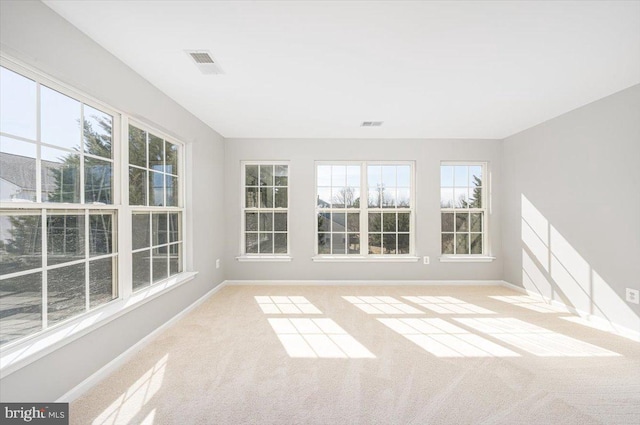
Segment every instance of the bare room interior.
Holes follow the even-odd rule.
[[[3,423],[47,423],[60,408],[67,424],[639,424],[640,408],[640,1],[2,1],[0,7],[0,404]]]

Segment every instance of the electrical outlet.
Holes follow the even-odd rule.
[[[626,288],[626,301],[632,303],[636,304],[640,304],[640,290],[636,289],[628,288]]]
[[[219,269],[221,264],[220,259],[216,259],[215,266],[216,264],[216,269]]]
[[[423,259],[423,264],[427,265],[430,264],[430,260],[429,256],[424,256]]]

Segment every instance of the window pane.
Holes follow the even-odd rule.
[[[471,221],[470,223],[470,227],[472,232],[482,232],[482,213],[471,213],[470,216]]]
[[[396,252],[396,234],[383,234],[383,253],[386,254],[395,254]]]
[[[469,201],[468,198],[468,188],[464,187],[466,188],[455,188],[455,207],[458,208],[468,208]]]
[[[5,68],[1,66],[0,71],[0,109],[2,112],[0,115],[0,127],[2,132],[34,140],[36,139],[36,114],[37,110],[36,93],[36,84],[35,82]]]
[[[132,249],[136,250],[141,248],[150,247],[150,213],[134,213],[132,216]]]
[[[368,185],[369,189],[376,189],[381,187],[382,183],[382,170],[381,166],[368,166],[367,171]]]
[[[150,133],[148,134],[149,144],[148,160],[149,168],[152,170],[160,172],[164,172],[164,140]]]
[[[441,207],[444,208],[452,208],[455,206],[454,199],[454,192],[453,188],[444,188],[442,189],[441,190]]]
[[[246,165],[245,170],[245,186],[258,186],[258,165]]]
[[[148,171],[133,167],[129,167],[129,204],[136,206],[143,206],[147,205],[147,172]]]
[[[448,234],[442,234],[442,254],[454,254],[454,236],[453,232]]]
[[[273,190],[275,190],[271,187],[260,187],[260,207],[263,208],[273,208]]]
[[[274,234],[274,253],[279,254],[286,254],[287,252],[287,234],[285,233],[278,233]]]
[[[167,213],[152,213],[152,238],[153,246],[162,245],[167,243],[168,241],[167,235],[168,231],[167,224]]]
[[[453,187],[454,185],[453,181],[454,167],[452,166],[441,166],[441,187]]]
[[[469,169],[469,175],[470,179],[469,186],[471,187],[478,186],[482,186],[482,166],[470,166]]]
[[[42,198],[44,202],[80,203],[80,156],[76,154],[52,148],[41,147],[42,167]]]
[[[134,291],[150,285],[150,250],[147,250],[132,254],[132,273],[133,289]]]
[[[398,254],[409,254],[410,252],[410,235],[408,234],[398,234],[397,239],[398,250]]]
[[[383,232],[395,232],[397,231],[396,224],[396,213],[383,213]]]
[[[381,230],[381,214],[379,213],[369,213],[368,216],[368,231],[371,232],[380,232]]]
[[[329,208],[331,205],[331,188],[323,187],[319,187],[318,190],[318,197],[317,202],[319,207],[324,208]]]
[[[382,183],[385,188],[393,188],[397,186],[396,179],[396,166],[382,166]]]
[[[50,325],[74,316],[85,311],[85,302],[86,298],[85,283],[85,263],[49,270],[47,274],[47,318]]]
[[[179,170],[178,165],[178,158],[179,146],[175,144],[165,141],[165,172],[172,174],[177,175]]]
[[[258,234],[256,233],[247,233],[246,235],[245,246],[245,252],[248,253],[258,253]]]
[[[246,208],[257,208],[258,206],[258,188],[246,188]]]
[[[246,213],[245,216],[245,230],[248,231],[258,231],[258,213]]]
[[[482,246],[482,234],[471,234],[471,249],[470,253],[473,254],[481,254],[483,253]]]
[[[332,168],[332,181],[331,185],[335,188],[343,188],[346,184],[346,166],[334,165]]]
[[[41,138],[42,142],[55,145],[69,149],[80,149],[81,137],[80,127],[81,115],[81,103],[69,97],[42,85],[40,92],[41,112],[40,120],[41,128]]]
[[[166,279],[168,276],[168,250],[166,246],[161,247],[153,249],[153,283]]]
[[[332,254],[346,254],[346,233],[332,233]]]
[[[85,157],[85,203],[93,203],[112,204],[112,194],[113,178],[112,163],[88,157]]]
[[[276,165],[275,168],[275,185],[278,186],[287,186],[288,184],[288,166],[286,165]]]
[[[87,105],[83,105],[84,128],[83,131],[85,152],[97,156],[108,158],[112,158],[112,136],[113,120],[112,116]]]
[[[318,253],[321,254],[330,254],[331,240],[331,234],[329,233],[319,233],[318,236]]]
[[[352,207],[354,203],[357,195],[359,196],[353,188],[343,187],[338,188],[334,187],[332,190],[332,206],[335,208],[341,208]]]
[[[273,166],[271,165],[260,165],[260,186],[273,186],[274,184],[273,173]]]
[[[360,228],[360,214],[358,213],[349,213],[347,216],[347,230],[350,232],[359,232]]]
[[[0,185],[0,200],[4,201],[19,200],[36,201],[36,144],[24,142],[9,138],[0,136],[0,177],[3,181]]]
[[[469,214],[467,213],[456,213],[456,232],[465,232],[469,230]]]
[[[368,197],[368,206],[371,208],[380,208],[381,204],[381,193],[379,189],[374,189],[370,188],[369,190]]]
[[[147,135],[145,131],[142,130],[130,125],[129,128],[129,164],[135,165],[146,168],[147,166],[147,144],[146,139]]]
[[[51,214],[47,216],[47,265],[53,265],[83,259],[85,258],[85,219],[84,215],[75,213],[69,213],[65,214]]]
[[[454,185],[457,187],[468,187],[468,166],[464,165],[460,166],[455,166]]]
[[[267,213],[260,213],[259,217],[260,221],[259,225],[260,225],[259,231],[273,231],[273,213],[269,212]]]
[[[90,256],[96,256],[114,253],[113,234],[113,221],[114,215],[109,213],[92,213],[89,217],[89,236]]]
[[[0,281],[0,293],[2,293],[2,314],[0,314],[0,346],[13,340],[38,332],[42,329],[42,272],[35,273],[12,278]]]
[[[169,175],[166,175],[166,206],[178,206],[178,194],[179,192],[178,177]]]
[[[397,187],[403,187],[407,188],[411,187],[411,168],[408,164],[403,166],[397,166]]]
[[[444,232],[453,232],[454,230],[454,214],[452,213],[442,213],[441,216],[441,231]]]
[[[169,246],[169,275],[172,276],[182,272],[182,257],[181,252],[182,248],[182,244],[174,244]]]
[[[382,253],[382,244],[381,235],[379,234],[371,234],[370,232],[369,237],[369,254],[373,254],[377,255]]]
[[[274,189],[275,193],[275,207],[278,208],[287,208],[288,204],[288,189],[286,188],[281,187],[277,187]]]
[[[89,264],[90,298],[90,309],[106,303],[116,298],[115,293],[114,279],[115,261],[113,257],[91,261]]]
[[[348,234],[348,254],[359,254],[360,252],[360,235],[358,234]]]
[[[273,233],[261,233],[263,232],[259,233],[259,247],[260,253],[273,253]]]
[[[382,207],[385,208],[392,208],[396,206],[395,202],[396,194],[396,189],[394,188],[383,188],[381,192],[382,196]]]
[[[470,189],[469,195],[469,199],[470,207],[473,208],[482,208],[482,188],[480,187],[474,187]]]
[[[4,249],[0,249],[0,274],[7,274],[41,267],[42,263],[42,257],[41,253],[42,245],[42,229],[41,216],[21,213],[9,212],[3,212],[0,216],[0,245]]]
[[[411,204],[410,199],[410,189],[408,188],[398,188],[396,194],[397,192],[396,199],[396,206],[400,208],[402,208],[400,207],[406,208],[410,207]]]
[[[331,214],[327,212],[323,212],[318,214],[318,231],[322,232],[326,231],[326,232],[330,231],[331,223]]]
[[[347,166],[347,186],[354,188],[360,188],[361,182],[360,170],[360,166]]]
[[[463,233],[465,234],[456,234],[456,254],[469,254],[469,238],[467,233]]]
[[[182,240],[180,229],[181,229],[181,213],[169,213],[169,242],[177,242]]]
[[[156,172],[150,171],[149,174],[149,206],[164,206],[164,174]]]
[[[334,213],[336,212],[332,213],[332,226],[331,231],[334,232],[343,232],[345,231],[346,219],[346,214],[344,213]]]
[[[398,218],[398,232],[410,232],[410,213],[398,213],[397,220]]]
[[[326,187],[331,186],[331,166],[330,166],[321,165],[317,167],[317,186],[324,186]]]
[[[287,213],[274,213],[274,230],[277,231],[287,231]]]

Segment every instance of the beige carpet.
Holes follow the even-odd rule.
[[[640,344],[575,322],[575,316],[502,287],[256,286],[226,287],[148,345],[120,369],[70,405],[71,424],[509,424],[640,424]]]

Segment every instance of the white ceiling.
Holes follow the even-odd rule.
[[[46,4],[225,137],[291,138],[295,137],[502,138],[640,82],[640,2],[513,2],[324,2],[86,1],[45,1]],[[201,74],[184,51],[189,49],[209,49],[226,74],[221,76]],[[358,125],[363,121],[385,121],[381,128],[363,128]]]

